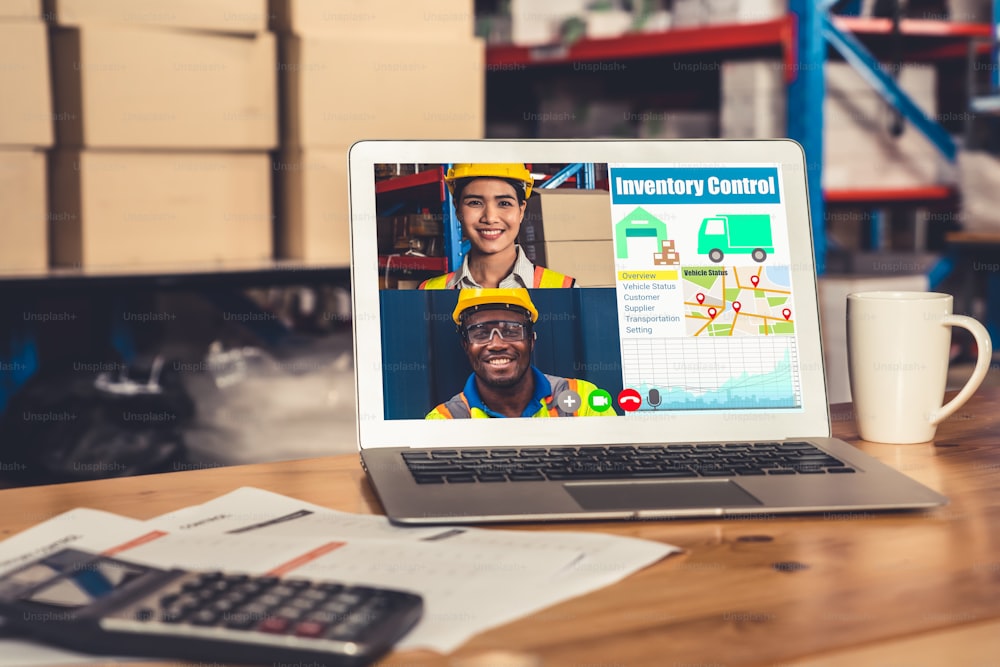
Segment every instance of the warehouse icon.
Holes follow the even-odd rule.
[[[628,259],[628,237],[655,237],[661,247],[667,252],[664,242],[668,241],[666,225],[663,221],[657,218],[641,207],[636,207],[634,210],[615,224],[615,235],[616,255],[618,259]]]

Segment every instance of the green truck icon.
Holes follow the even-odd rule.
[[[698,235],[698,254],[707,254],[710,260],[715,263],[721,262],[726,254],[750,254],[754,261],[763,262],[769,253],[774,253],[770,220],[770,216],[766,214],[741,214],[737,215],[719,215],[703,219]]]

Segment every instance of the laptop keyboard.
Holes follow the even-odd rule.
[[[806,441],[736,444],[621,446],[607,447],[597,446],[534,448],[470,449],[438,449],[406,451],[401,454],[415,481],[420,484],[526,481],[545,481],[663,478],[698,478],[767,475],[835,474],[854,473],[855,469]]]

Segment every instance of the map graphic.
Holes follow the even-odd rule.
[[[795,333],[795,314],[790,306],[793,302],[790,286],[790,274],[788,266],[687,266],[680,271],[683,288],[685,331],[689,336],[753,336],[790,335]]]
[[[711,340],[690,338],[632,339],[622,341],[625,385],[636,388],[644,398],[651,388],[657,388],[660,402],[654,407],[645,401],[639,410],[697,410],[795,408],[801,406],[801,389],[796,371],[798,363],[795,339],[787,336],[750,337]]]

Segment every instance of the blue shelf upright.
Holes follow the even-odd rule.
[[[463,259],[469,248],[469,241],[463,239],[461,226],[457,218],[450,189],[442,182],[443,193],[442,198],[442,223],[444,234],[444,254],[448,261],[448,271],[456,271],[461,267]],[[452,168],[453,164],[449,163],[442,166],[445,174]]]
[[[854,35],[837,27],[829,13],[838,0],[789,0],[789,10],[797,19],[797,69],[788,88],[788,136],[799,142],[805,150],[817,272],[824,273],[827,246],[822,185],[825,80],[824,69],[828,47],[833,47],[846,62],[850,64],[875,91],[918,131],[922,133],[950,163],[957,158],[957,146],[950,134],[936,121],[925,114],[878,61]],[[1000,2],[995,2],[996,21],[1000,23]],[[1000,75],[995,68],[994,76]]]
[[[797,17],[797,69],[788,88],[787,105],[787,136],[801,144],[805,152],[810,209],[812,221],[814,250],[817,274],[824,274],[827,245],[825,229],[825,209],[822,190],[823,140],[823,103],[825,95],[825,79],[824,68],[827,47],[823,35],[823,19],[832,3],[828,0],[821,2],[814,0],[789,0],[789,11]]]

